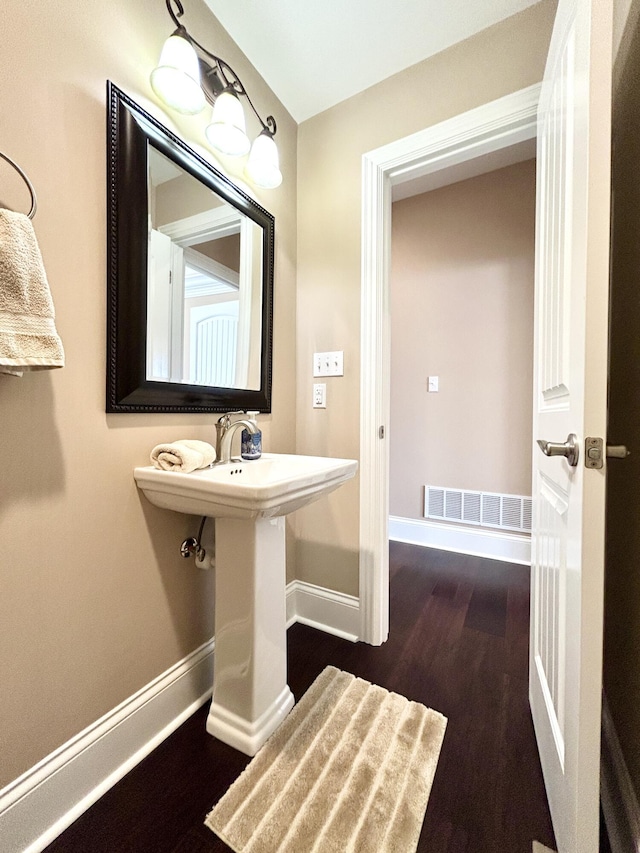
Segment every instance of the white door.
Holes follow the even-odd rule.
[[[536,342],[534,388],[534,439],[562,444],[574,433],[580,458],[574,466],[565,456],[547,456],[534,444],[533,470],[534,526],[532,541],[532,599],[530,685],[531,707],[559,853],[598,853],[599,783],[604,554],[605,468],[585,468],[585,438],[606,436],[609,213],[610,193],[611,3],[600,0],[560,0],[539,105],[536,276]]]
[[[185,364],[184,374],[190,383],[220,387],[235,387],[238,330],[239,301],[237,295],[232,299],[214,298],[202,305],[198,305],[198,299],[186,300],[185,323],[185,348],[184,352]]]
[[[170,381],[171,365],[171,321],[172,299],[172,240],[155,229],[150,229],[148,247],[148,302],[149,308],[147,318],[147,350],[146,379],[157,381]]]

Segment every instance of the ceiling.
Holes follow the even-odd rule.
[[[398,72],[534,4],[539,0],[372,0],[204,0],[217,18],[279,98],[295,120],[299,123]]]

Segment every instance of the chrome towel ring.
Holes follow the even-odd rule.
[[[27,215],[29,219],[33,219],[37,209],[37,200],[34,188],[26,174],[11,158],[1,152],[0,153],[0,157],[8,163],[18,172],[25,182],[29,190],[31,198],[31,209]]]

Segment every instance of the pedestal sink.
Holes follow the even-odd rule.
[[[234,461],[187,474],[159,470],[151,466],[134,468],[136,483],[151,503],[170,510],[214,518],[216,535],[215,635],[213,698],[207,721],[208,732],[252,757],[294,705],[293,695],[287,684],[285,582],[285,515],[327,494],[355,475],[357,468],[356,460],[264,453],[260,460]]]

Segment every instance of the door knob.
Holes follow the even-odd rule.
[[[537,440],[537,444],[546,456],[562,456],[566,458],[568,463],[571,467],[577,466],[579,457],[579,446],[577,436],[572,433],[567,438],[566,442],[562,443],[552,442],[540,439]]]

